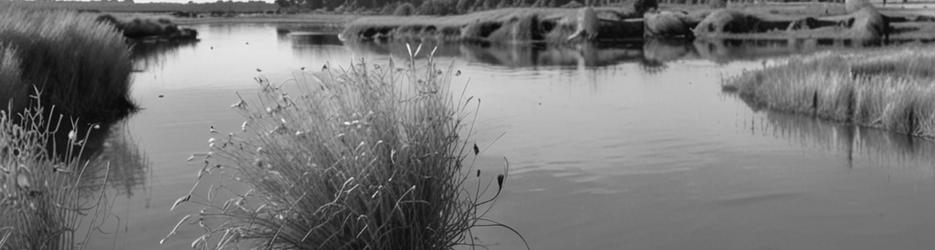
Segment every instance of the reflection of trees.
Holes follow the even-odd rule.
[[[649,39],[641,42],[619,43],[586,43],[570,45],[535,44],[446,43],[426,42],[423,46],[429,48],[439,45],[436,57],[457,57],[480,63],[514,68],[546,66],[572,66],[599,67],[619,64],[626,62],[637,62],[643,70],[654,74],[665,70],[667,63],[678,60],[689,59],[704,59],[720,63],[724,63],[736,60],[753,60],[828,49],[848,48],[857,45],[843,40],[790,39],[786,40],[699,39],[694,41],[681,39]],[[345,44],[353,51],[364,54],[389,55],[400,58],[408,58],[408,53],[405,41],[379,41],[375,42],[352,42]],[[323,41],[317,41],[313,44],[330,44],[325,37],[315,37]],[[417,44],[421,41],[409,41],[413,44]]]
[[[642,51],[638,46],[630,44],[588,44],[566,45],[526,44],[496,44],[474,43],[425,43],[422,48],[432,48],[437,45],[436,57],[456,57],[463,58],[469,61],[513,68],[548,66],[576,66],[597,67],[614,65],[624,61],[639,61]],[[408,58],[408,51],[404,42],[391,42],[354,42],[346,44],[355,52],[365,54],[388,55],[399,58]],[[422,56],[428,55],[423,52]]]

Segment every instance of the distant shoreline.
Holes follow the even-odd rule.
[[[359,17],[355,15],[335,14],[283,14],[281,15],[263,15],[247,16],[225,17],[184,18],[175,17],[171,17],[172,22],[183,25],[203,24],[226,23],[284,23],[307,24],[315,24],[329,26],[342,26],[345,24]]]

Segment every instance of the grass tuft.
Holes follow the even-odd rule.
[[[854,52],[829,52],[789,59],[786,63],[744,73],[725,81],[723,89],[728,92],[736,92],[746,101],[756,107],[811,115],[826,119],[852,123],[863,126],[887,129],[895,132],[924,137],[935,137],[935,84],[935,54],[928,50],[914,47]]]
[[[263,78],[258,78],[262,89],[256,103],[242,99],[233,105],[246,119],[241,132],[209,140],[211,152],[206,154],[199,180],[207,173],[227,174],[247,191],[231,187],[237,185],[211,186],[206,201],[191,199],[206,196],[192,192],[178,200],[173,207],[188,202],[202,203],[207,207],[198,215],[205,221],[218,223],[202,226],[206,233],[191,244],[201,248],[222,248],[250,242],[263,247],[313,249],[451,249],[459,245],[474,245],[470,229],[481,226],[498,226],[517,232],[485,217],[503,188],[506,173],[481,181],[488,176],[472,171],[471,161],[480,153],[479,147],[469,145],[460,133],[472,133],[463,123],[465,109],[474,104],[473,99],[455,100],[447,89],[452,75],[436,67],[430,56],[425,66],[419,66],[413,61],[406,65],[378,65],[361,62],[344,69],[331,69],[317,74],[302,74],[296,78],[301,95],[292,95]],[[420,53],[421,47],[409,51],[411,58]],[[223,190],[231,199],[220,199]]]
[[[63,116],[54,117],[42,107],[41,102],[37,101],[34,107],[26,109],[20,113],[10,113],[6,111],[0,111],[0,215],[0,249],[71,249],[82,246],[88,239],[85,234],[89,234],[103,211],[102,200],[104,196],[88,198],[86,190],[93,189],[94,183],[90,182],[84,170],[90,166],[83,158],[85,142],[92,132],[62,131]],[[56,137],[68,135],[68,144],[55,147],[48,147]],[[66,155],[60,158],[55,149],[63,149]]]

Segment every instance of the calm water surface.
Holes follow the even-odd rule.
[[[935,189],[933,143],[870,129],[856,128],[778,113],[753,110],[736,97],[721,93],[719,79],[771,63],[776,56],[840,45],[833,41],[719,42],[692,43],[655,41],[636,45],[588,45],[566,48],[464,45],[439,47],[438,56],[464,73],[454,79],[454,90],[466,87],[467,94],[482,99],[474,140],[483,148],[477,166],[492,174],[503,169],[503,156],[512,164],[505,192],[490,216],[519,230],[535,249],[929,249],[935,245]],[[343,44],[334,37],[310,32],[277,31],[276,25],[197,25],[202,41],[170,49],[153,49],[136,65],[140,72],[134,75],[133,96],[144,109],[116,127],[107,145],[119,145],[104,154],[128,167],[117,174],[112,201],[114,215],[101,229],[112,234],[98,235],[90,249],[186,249],[202,230],[189,224],[162,245],[158,243],[183,215],[199,211],[200,207],[191,203],[170,213],[172,202],[189,191],[201,166],[185,161],[194,152],[206,152],[211,125],[223,133],[238,130],[242,119],[228,107],[237,100],[236,94],[251,95],[257,88],[252,78],[261,75],[283,82],[304,68],[313,72],[330,62],[334,68],[361,58],[380,63],[406,58],[405,47],[399,44]],[[475,235],[492,249],[521,249],[522,241],[503,229],[477,229]]]

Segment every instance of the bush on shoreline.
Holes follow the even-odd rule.
[[[483,217],[499,196],[506,175],[499,175],[485,185],[480,178],[490,177],[474,171],[468,158],[480,152],[476,145],[471,147],[461,133],[465,132],[463,113],[473,100],[454,100],[447,87],[453,75],[440,70],[430,58],[426,66],[417,66],[414,61],[406,65],[378,65],[361,62],[344,69],[334,69],[314,74],[303,73],[295,79],[301,95],[291,95],[260,76],[259,101],[240,100],[232,106],[246,118],[241,132],[209,140],[210,153],[205,155],[199,180],[208,173],[224,176],[251,190],[244,192],[210,188],[207,201],[192,201],[206,206],[198,216],[207,221],[222,221],[217,228],[205,228],[206,234],[193,242],[193,246],[208,248],[207,241],[218,242],[218,248],[240,244],[244,241],[269,248],[328,249],[450,249],[457,245],[473,244],[468,231],[480,224],[488,226],[503,226]],[[205,195],[190,193],[178,200],[173,207]],[[470,183],[471,179],[477,181],[477,189]],[[191,218],[187,215],[179,224]],[[414,58],[417,50],[409,55]]]

